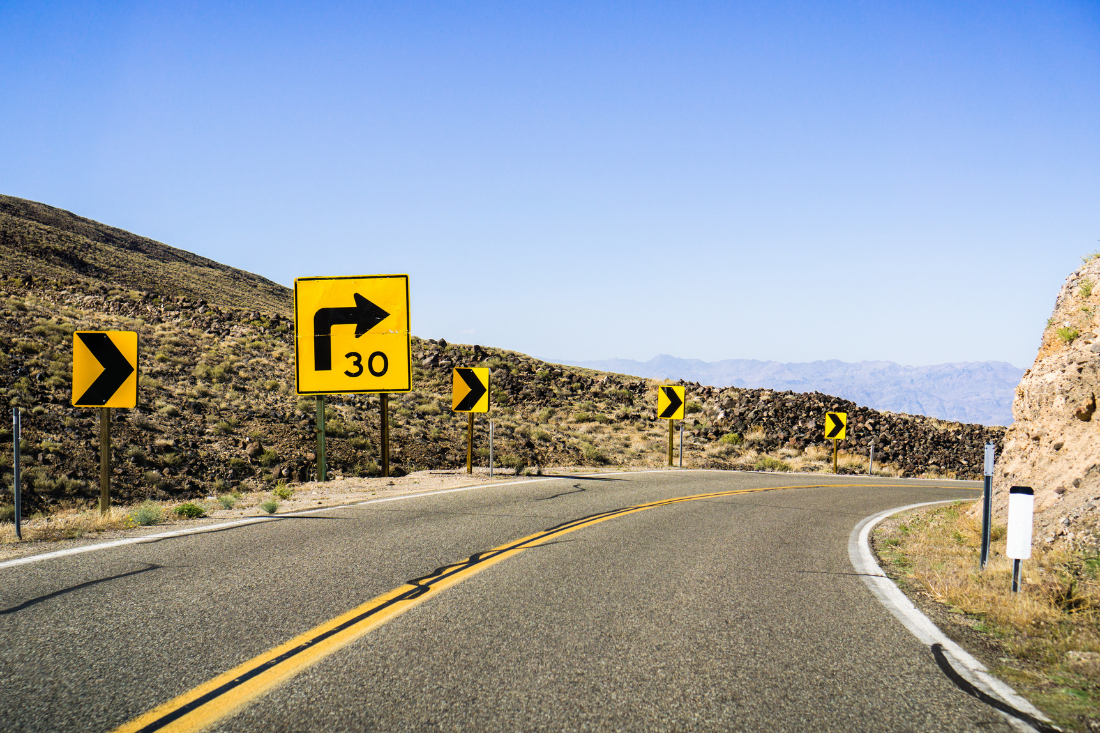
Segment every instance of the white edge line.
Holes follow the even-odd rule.
[[[874,595],[920,642],[929,647],[937,643],[941,645],[949,661],[959,674],[977,688],[1001,700],[1011,706],[1038,719],[1049,722],[1049,718],[1002,681],[992,676],[984,665],[949,638],[924,614],[908,598],[883,572],[869,546],[870,533],[876,525],[891,515],[916,508],[954,502],[958,499],[918,503],[886,510],[862,520],[851,532],[848,548],[850,561]],[[1024,722],[1006,715],[1014,727],[1024,726],[1022,730],[1035,730]]]
[[[159,540],[222,530],[228,528],[273,521],[288,517],[306,516],[323,512],[381,503],[410,500],[430,496],[502,486],[511,486],[529,483],[575,478],[633,473],[662,473],[661,469],[641,471],[608,472],[588,474],[574,474],[570,476],[548,476],[508,482],[497,482],[388,497],[360,502],[276,515],[254,517],[203,526],[109,541],[33,555],[0,562],[0,569],[50,560],[73,555]]]

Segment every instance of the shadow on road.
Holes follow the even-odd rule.
[[[544,473],[541,478],[563,479],[572,480],[595,481],[622,481],[625,479],[611,477],[595,476],[564,475]]]
[[[586,491],[580,484],[574,484],[573,489],[575,490],[562,492],[546,497],[537,498],[536,501],[544,501]]]
[[[18,612],[47,600],[95,585],[163,568],[164,566],[146,563],[146,567],[136,570],[86,582],[31,599],[11,608],[0,610],[0,615],[6,615]]]

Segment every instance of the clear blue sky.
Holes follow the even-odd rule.
[[[0,192],[47,203],[292,285],[295,276],[410,273],[414,333],[568,359],[649,358],[659,353],[709,360],[751,358],[787,361],[886,359],[914,365],[998,359],[1029,367],[1060,284],[1100,239],[1100,3],[624,3],[27,3],[8,0],[0,10]]]

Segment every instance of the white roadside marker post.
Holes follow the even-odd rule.
[[[869,467],[868,474],[869,476],[873,475],[874,446],[873,439],[870,444],[869,461]]]
[[[994,466],[994,446],[991,442],[985,445],[984,464],[983,515],[980,561],[980,566],[983,570],[988,562],[990,542],[992,511],[992,481]]]
[[[494,454],[494,423],[492,419],[490,419],[489,424],[489,475],[491,479],[493,476]]]
[[[1010,489],[1009,498],[1006,556],[1013,558],[1013,569],[1012,592],[1019,592],[1021,581],[1021,560],[1030,558],[1032,542],[1034,498],[1033,488],[1013,485]]]
[[[683,468],[683,449],[684,427],[683,420],[680,423],[679,448],[679,468]]]

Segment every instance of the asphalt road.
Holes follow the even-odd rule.
[[[710,472],[656,472],[536,481],[338,509],[303,517],[145,543],[0,569],[0,731],[104,731],[113,729],[295,637],[439,567],[588,515],[678,497],[762,487],[793,487],[673,503],[610,518],[522,550],[432,596],[213,723],[217,731],[508,730],[856,730],[922,731],[1010,730],[998,713],[957,689],[926,650],[876,600],[848,561],[850,531],[864,516],[919,501],[977,497],[976,484]]]

